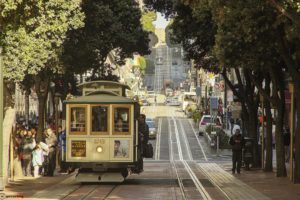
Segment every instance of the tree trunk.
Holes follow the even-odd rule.
[[[47,106],[46,105],[47,98],[49,86],[49,79],[43,80],[42,81],[40,77],[36,77],[36,81],[35,82],[37,90],[36,90],[38,98],[38,104],[39,102],[38,109],[38,115],[39,113],[38,120],[38,124],[37,137],[37,141],[41,141],[43,138],[43,133],[45,125],[44,123],[45,119],[45,111]]]
[[[45,125],[44,123],[45,117],[45,110],[46,100],[45,100],[46,98],[45,98],[42,94],[38,95],[38,104],[39,102],[38,109],[38,124],[37,137],[37,141],[41,141],[43,138],[43,133]]]
[[[264,171],[272,171],[273,169],[273,157],[272,138],[272,121],[271,104],[269,100],[265,99],[264,104],[265,104],[266,122],[266,136],[265,133],[262,133],[262,137],[266,137],[265,140],[265,146],[264,144],[266,151],[266,159],[265,164]],[[265,91],[266,95],[270,96],[271,95],[271,91],[270,84],[271,81],[269,76],[267,76],[265,80]]]
[[[277,67],[277,68],[273,67],[270,72],[273,86],[273,90],[272,91],[274,99],[274,106],[276,107],[277,111],[277,117],[275,121],[276,123],[275,137],[276,143],[276,159],[277,173],[277,177],[283,177],[287,176],[286,168],[285,163],[285,150],[284,146],[283,127],[284,122],[285,102],[285,86],[284,77],[283,79],[281,68]]]
[[[276,145],[276,155],[277,173],[277,177],[283,177],[287,176],[286,168],[285,163],[285,153],[284,144],[283,129],[284,111],[284,100],[278,100],[277,106],[278,115],[276,121],[276,129],[275,133]]]
[[[258,148],[258,116],[257,114],[259,102],[258,94],[255,93],[255,86],[254,82],[251,78],[252,71],[248,69],[243,69],[243,71],[245,79],[246,84],[245,85],[244,93],[246,105],[249,115],[248,128],[247,132],[249,137],[254,138],[253,149],[253,166],[255,167],[259,166],[260,160],[260,158]]]
[[[243,134],[251,137],[255,139],[254,143],[253,152],[253,165],[258,167],[259,163],[258,147],[257,140],[257,131],[258,119],[257,114],[258,104],[258,100],[255,100],[255,96],[254,94],[255,88],[250,76],[251,72],[251,71],[247,70],[243,70],[244,76],[246,80],[246,84],[244,85],[241,77],[240,70],[236,69],[235,72],[238,78],[238,91],[232,83],[228,78],[225,70],[223,70],[222,74],[225,80],[225,81],[233,92],[239,99],[241,103],[242,109],[243,130]]]
[[[296,129],[294,145],[295,151],[295,159],[294,180],[295,183],[300,183],[300,79],[297,81],[295,81],[294,92],[295,90],[296,104],[297,117],[296,122]]]
[[[253,154],[253,167],[258,167],[260,162],[260,157],[258,149],[258,140],[257,136],[258,122],[257,110],[258,108],[254,106],[250,106],[253,107],[249,115],[249,123],[248,127],[249,127],[248,135],[252,138],[254,138]]]
[[[266,171],[268,172],[273,170],[273,162],[272,164],[273,159],[273,155],[272,140],[272,117],[270,101],[265,101],[266,122],[266,138],[265,142],[266,156],[265,166],[264,171]],[[264,133],[262,133],[262,137],[264,137]],[[269,85],[268,86],[269,88]]]
[[[288,42],[286,38],[286,33],[284,29],[284,26],[278,26],[278,30],[277,30],[279,45],[278,45],[281,57],[282,57],[285,63],[288,68],[288,72],[293,81],[295,85],[295,93],[297,105],[296,104],[297,114],[297,124],[296,131],[295,144],[294,144],[296,148],[295,151],[295,175],[294,173],[295,182],[300,183],[300,132],[300,100],[300,93],[299,89],[300,85],[300,73],[298,69],[298,62],[296,62],[292,56],[293,55],[290,50],[291,49]]]
[[[28,126],[29,124],[29,92],[27,91],[25,91],[25,121]]]
[[[14,100],[13,96],[15,93],[15,83],[12,81],[10,81],[4,80],[3,95],[3,104],[5,108],[10,107],[12,107],[13,108],[15,104],[15,98]]]
[[[244,136],[248,136],[248,133],[250,129],[250,117],[247,107],[246,108],[245,103],[242,103],[242,111],[241,115],[242,123],[242,132]]]

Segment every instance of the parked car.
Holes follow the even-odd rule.
[[[149,138],[152,139],[156,139],[157,131],[156,132],[155,122],[153,120],[149,120],[147,121],[146,119],[146,122],[149,128]]]
[[[173,106],[179,106],[182,104],[178,101],[178,97],[167,97],[165,103],[166,105]]]
[[[199,135],[203,135],[205,131],[207,125],[211,125],[212,123],[212,125],[222,127],[222,122],[220,117],[218,115],[217,117],[209,115],[203,115],[199,123]]]

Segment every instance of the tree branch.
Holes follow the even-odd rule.
[[[259,92],[262,96],[273,104],[274,104],[274,101],[271,97],[267,92],[265,89],[264,90],[262,86],[259,82],[258,84],[257,78],[252,74],[249,74],[249,76],[250,76],[252,80]]]
[[[280,54],[282,57],[287,66],[290,73],[289,73],[291,77],[295,80],[298,80],[300,76],[300,72],[297,69],[296,64],[291,57],[287,52],[288,52],[288,48],[286,43],[287,43],[284,38],[283,33],[279,33],[279,43],[278,47]],[[278,32],[282,32],[282,30],[278,30]]]
[[[237,77],[238,82],[239,92],[239,93],[244,95],[242,95],[244,100],[245,101],[246,101],[246,97],[245,93],[246,94],[243,86],[243,82],[241,77],[240,70],[237,68],[235,68],[235,73]]]
[[[300,17],[298,17],[294,14],[290,12],[287,11],[280,3],[275,0],[267,0],[278,12],[285,16],[293,22],[298,25],[300,25],[299,20],[300,22],[299,18]]]
[[[221,74],[222,74],[223,77],[226,83],[230,88],[235,96],[236,96],[242,101],[244,101],[243,96],[242,98],[242,94],[241,96],[239,92],[238,94],[238,92],[235,88],[235,87],[232,83],[227,76],[226,71],[226,69],[224,68]]]

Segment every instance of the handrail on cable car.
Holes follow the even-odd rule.
[[[110,91],[98,90],[94,91],[93,91],[85,95],[88,96],[95,95],[104,94],[108,94],[114,96],[120,96],[114,92]]]
[[[85,87],[92,86],[98,87],[102,85],[112,85],[119,86],[126,89],[130,90],[130,87],[128,85],[113,81],[89,81],[91,82],[87,82],[79,84],[78,87],[81,89]]]

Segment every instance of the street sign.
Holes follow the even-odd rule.
[[[216,97],[210,97],[210,103],[211,109],[216,110],[218,109],[218,98]]]

